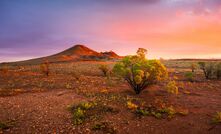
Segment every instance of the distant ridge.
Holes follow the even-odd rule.
[[[116,60],[121,58],[122,57],[116,54],[116,53],[112,51],[108,52],[97,52],[89,48],[84,45],[79,45],[79,44],[72,47],[61,52],[50,56],[33,59],[23,61],[13,62],[10,64],[39,64],[45,61],[47,61],[51,63],[64,62],[81,61],[89,61],[106,60]]]
[[[183,58],[181,59],[170,59],[168,60],[175,61],[221,61],[221,59],[217,58],[218,59],[214,58],[208,59],[203,58],[205,59],[201,58],[203,59],[199,58]]]

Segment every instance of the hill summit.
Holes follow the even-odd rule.
[[[112,51],[106,52],[98,52],[93,50],[89,48],[84,45],[81,45],[79,44],[72,47],[61,52],[50,56],[33,59],[28,60],[24,61],[17,62],[15,63],[28,64],[38,64],[44,62],[42,61],[47,61],[52,63],[61,62],[81,61],[88,61],[105,60],[115,60],[120,58],[122,57],[116,54],[116,53]]]

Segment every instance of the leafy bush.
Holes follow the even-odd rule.
[[[138,106],[130,101],[128,101],[127,104],[128,109],[135,110],[139,107]]]
[[[197,64],[196,63],[192,63],[191,66],[192,73],[196,71],[195,70],[197,69]]]
[[[68,106],[68,109],[71,111],[72,115],[73,123],[74,125],[78,125],[82,124],[87,121],[94,121],[98,119],[102,118],[103,115],[107,113],[116,113],[120,112],[116,109],[103,103],[104,102],[91,101],[93,102],[83,102],[77,105],[73,106]]]
[[[217,79],[221,79],[221,62],[219,63],[217,63],[216,68],[216,75]]]
[[[179,92],[178,88],[175,81],[172,81],[168,82],[168,83],[166,87],[167,92],[174,94],[178,94]]]
[[[206,78],[206,79],[210,79],[212,76],[212,72],[213,74],[212,70],[213,72],[214,67],[212,63],[201,62],[197,63],[199,64],[201,70],[203,70],[204,74]]]
[[[109,124],[111,123],[105,122],[100,122],[102,123],[98,123],[92,126],[92,130],[96,130],[94,131],[98,130],[102,130],[104,133],[111,134],[117,133],[116,132],[116,128],[115,128],[111,125]]]
[[[194,80],[194,76],[193,72],[189,72],[185,73],[185,76],[187,80],[193,82]]]
[[[141,48],[137,51],[137,55],[133,56],[126,56],[123,60],[116,64],[115,65],[113,69],[113,72],[119,76],[123,77],[129,84],[132,87],[136,94],[138,94],[150,85],[154,84],[166,78],[168,74],[166,68],[160,61],[156,60],[147,60],[145,57],[146,50]]]
[[[221,112],[217,112],[214,116],[212,120],[213,123],[221,123]]]
[[[77,81],[80,80],[81,76],[82,73],[80,72],[78,66],[76,65],[74,65],[72,66],[73,70],[72,69],[71,74]]]
[[[0,130],[3,129],[1,130],[8,129],[9,129],[9,127],[6,123],[0,122]]]
[[[82,124],[85,118],[85,111],[83,110],[79,107],[74,111],[73,116],[73,121],[75,125],[77,125]]]
[[[1,67],[0,70],[4,76],[5,75],[8,73],[9,69],[7,65],[3,65],[2,69]]]
[[[50,73],[49,66],[49,62],[47,61],[43,61],[45,62],[40,65],[41,72],[47,76],[49,76],[49,71]]]
[[[219,62],[199,62],[198,64],[200,65],[200,69],[202,69],[206,78],[206,79],[210,79],[215,78],[220,79],[221,77],[221,63]]]
[[[103,72],[104,76],[105,76],[109,75],[107,74],[109,71],[110,70],[107,65],[103,64],[99,66],[99,69]]]

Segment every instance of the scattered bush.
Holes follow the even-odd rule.
[[[79,125],[85,122],[85,121],[89,121],[91,120],[95,121],[97,119],[101,118],[103,114],[108,113],[118,113],[118,110],[116,110],[113,108],[100,102],[99,103],[95,102],[85,102],[81,103],[76,106],[68,107],[68,109],[72,112],[73,120],[73,124],[75,125]]]
[[[9,125],[3,122],[0,122],[0,130],[9,129]]]
[[[138,106],[130,101],[128,101],[127,104],[128,109],[132,110],[136,110],[138,107]]]
[[[5,75],[8,73],[9,69],[7,65],[4,65],[0,70],[4,76]]]
[[[50,73],[49,66],[49,62],[47,61],[43,61],[45,62],[40,65],[41,72],[47,76],[49,76],[49,71]]]
[[[217,112],[214,116],[212,120],[213,123],[221,123],[221,112]]]
[[[132,87],[136,94],[140,94],[139,93],[150,85],[154,84],[167,78],[167,71],[165,67],[160,61],[156,60],[148,60],[145,58],[146,50],[141,48],[137,51],[137,55],[133,56],[127,56],[121,61],[114,66],[113,71],[119,76],[123,77],[129,84]]]
[[[106,64],[103,64],[99,66],[99,69],[103,72],[104,76],[107,76],[109,71],[110,70]]]
[[[192,73],[194,73],[197,68],[197,64],[196,63],[192,63],[191,66]]]
[[[212,76],[213,64],[211,63],[201,62],[197,63],[199,64],[201,70],[203,70],[204,74],[206,78],[206,79],[210,79]]]
[[[221,63],[217,63],[216,70],[216,75],[217,79],[221,79]]]
[[[199,62],[200,69],[202,69],[206,78],[207,79],[211,79],[213,78],[220,79],[221,75],[221,63],[219,62]]]
[[[187,72],[186,74],[185,72],[185,77],[188,81],[193,82],[194,80],[194,73],[192,72]]]
[[[140,116],[147,116],[152,114],[148,111],[144,109],[139,109],[141,108],[137,109],[136,110],[136,114]]]
[[[166,87],[167,92],[174,94],[176,94],[176,96],[179,92],[178,88],[175,81],[172,81],[168,82],[168,83]]]
[[[76,125],[82,124],[85,118],[85,111],[83,110],[79,107],[74,111],[73,116],[73,123]]]
[[[5,122],[1,122],[0,120],[0,132],[1,134],[1,130],[5,130],[10,128],[14,126],[15,124],[15,120],[9,120]]]
[[[178,111],[177,113],[173,106],[169,106],[169,107],[164,106],[163,108],[159,108],[151,106],[146,108],[144,107],[137,107],[136,111],[135,109],[135,114],[139,116],[152,116],[158,119],[167,117],[169,118],[173,118],[175,114],[178,114]]]
[[[116,128],[114,128],[114,127],[109,124],[111,123],[105,122],[100,122],[102,123],[98,123],[92,126],[92,130],[96,130],[94,131],[99,130],[101,130],[105,133],[109,134],[113,134],[116,133]]]
[[[86,116],[87,112],[86,114],[87,110],[88,110],[92,108],[97,104],[93,102],[83,102],[85,103],[81,103],[77,106],[73,108],[73,122],[75,125],[79,125],[83,123],[86,118],[87,114]]]
[[[166,113],[170,119],[171,118],[176,114],[176,113],[175,109],[171,106],[170,107],[166,107],[160,110],[160,113]]]

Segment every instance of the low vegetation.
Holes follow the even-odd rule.
[[[119,76],[123,77],[128,83],[135,92],[137,94],[138,94],[142,91],[149,86],[165,79],[166,77],[167,79],[167,72],[166,67],[157,60],[147,60],[145,57],[147,50],[141,48],[137,51],[137,55],[133,56],[127,56],[121,61],[114,66],[113,71]]]
[[[194,72],[186,72],[185,75],[185,77],[188,81],[193,82],[194,80]]]
[[[105,76],[107,76],[110,70],[108,66],[105,64],[103,64],[99,66],[99,68],[102,72],[104,75]]]
[[[101,123],[97,123],[92,126],[92,130],[97,131],[102,131],[103,133],[112,134],[116,133],[117,132],[115,127],[113,126],[108,122],[99,122]]]
[[[78,125],[82,124],[86,121],[94,121],[98,120],[102,118],[102,114],[103,115],[107,113],[115,113],[116,111],[111,106],[105,105],[100,102],[85,102],[81,103],[76,106],[71,107],[70,110],[73,116],[73,123],[74,125]]]
[[[171,93],[177,95],[179,92],[177,85],[175,81],[169,81],[167,85],[166,84],[166,89],[168,93]]]
[[[192,73],[194,73],[197,68],[197,64],[196,63],[192,63],[191,66]]]
[[[49,66],[49,62],[48,61],[44,61],[40,66],[40,69],[43,74],[47,76],[49,76],[50,71]]]
[[[131,102],[130,100],[128,103],[127,101],[127,106],[129,110],[130,110],[134,113],[139,117],[144,116],[152,116],[158,119],[165,118],[173,118],[175,114],[180,114],[180,112],[177,112],[174,108],[173,106],[168,106],[168,107],[165,105],[160,106],[162,107],[157,107],[153,105],[145,106],[146,105],[142,105],[144,106],[136,104]]]
[[[216,123],[221,123],[221,112],[217,112],[214,116],[212,120],[213,123],[218,124]]]
[[[197,63],[199,64],[201,70],[202,70],[204,74],[206,79],[220,79],[221,77],[221,63],[219,62],[201,62]]]
[[[15,125],[15,121],[13,120],[9,120],[11,121],[1,122],[0,120],[0,130],[4,130],[8,129],[14,126]],[[2,131],[0,131],[0,132],[1,132]]]

